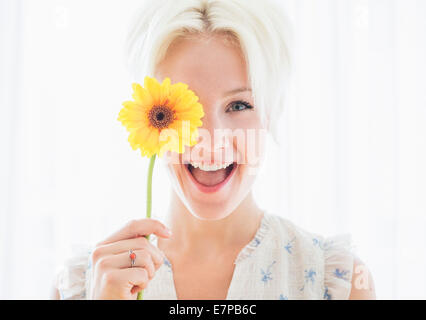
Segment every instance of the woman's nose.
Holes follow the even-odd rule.
[[[220,128],[222,126],[222,122],[220,118],[214,111],[215,110],[211,110],[212,108],[205,107],[204,117],[202,119],[203,124],[202,127],[203,129],[208,131],[212,134],[214,133],[214,129]]]
[[[207,163],[218,163],[233,162],[233,149],[228,137],[224,137],[221,139],[215,139],[212,137],[204,141],[197,146],[196,145],[197,152],[191,154],[192,160],[196,160]],[[204,135],[201,139],[206,139]]]
[[[205,115],[202,120],[204,125],[200,129],[199,143],[201,141],[202,149],[202,161],[211,162],[225,162],[232,158],[232,132],[231,128],[227,128],[225,122],[221,118],[214,114],[205,111]]]

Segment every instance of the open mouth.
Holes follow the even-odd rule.
[[[220,168],[213,166],[201,166],[199,167],[192,164],[188,163],[184,165],[192,181],[201,191],[206,192],[215,192],[225,186],[232,176],[236,170],[238,166],[236,162],[234,162],[226,166],[226,164]]]

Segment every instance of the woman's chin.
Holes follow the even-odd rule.
[[[203,196],[199,197],[195,194],[184,194],[188,206],[189,206],[193,215],[202,220],[220,220],[227,217],[235,208],[238,204],[235,198],[228,195],[227,197],[222,197],[218,195],[212,196]]]
[[[229,208],[228,210],[226,206],[220,207],[209,206],[204,203],[203,204],[195,203],[190,203],[192,214],[197,218],[201,220],[210,221],[214,221],[221,220],[225,218],[230,214],[233,212]]]

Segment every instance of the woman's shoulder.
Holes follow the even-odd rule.
[[[323,299],[348,299],[351,289],[351,284],[355,259],[355,247],[350,234],[339,234],[332,236],[324,236],[318,233],[309,231],[304,228],[281,216],[271,213],[267,213],[266,219],[271,230],[272,242],[277,250],[285,253],[287,258],[291,260],[310,275],[314,272],[316,276],[323,279]]]
[[[83,300],[87,299],[87,293],[89,289],[90,282],[89,271],[91,268],[91,259],[92,246],[88,245],[78,245],[73,248],[69,257],[64,260],[59,269],[55,274],[54,287],[56,288],[61,300]]]

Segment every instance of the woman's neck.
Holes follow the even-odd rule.
[[[209,254],[222,251],[224,248],[241,247],[247,244],[255,235],[260,225],[263,216],[263,212],[257,205],[254,200],[251,191],[248,195],[234,211],[224,219],[212,221],[202,220],[192,215],[176,194],[172,191],[172,196],[168,218],[168,227],[171,228],[173,235],[171,239],[173,243],[173,247],[181,252],[190,252],[205,255],[207,247]]]

